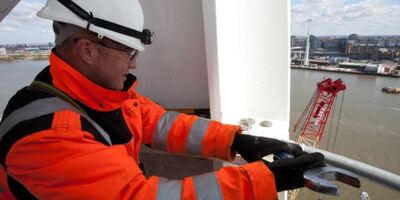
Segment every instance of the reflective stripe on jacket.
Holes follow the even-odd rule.
[[[127,87],[125,91],[113,91],[102,88],[89,81],[52,52],[48,72],[42,72],[49,82],[79,103],[93,120],[101,126],[109,137],[111,144],[104,138],[104,134],[78,112],[72,108],[65,108],[40,116],[19,114],[21,122],[6,126],[2,124],[0,131],[0,159],[9,177],[0,168],[0,195],[9,195],[7,182],[14,181],[38,199],[277,199],[273,175],[261,161],[237,167],[225,167],[216,172],[186,178],[182,180],[171,180],[155,176],[146,178],[138,166],[138,156],[140,144],[151,144],[152,148],[173,153],[197,155],[204,157],[212,157],[227,160],[234,158],[230,146],[238,127],[224,124],[195,116],[166,111],[158,105],[134,91],[134,83]],[[39,92],[32,92],[24,89],[11,99],[4,113],[4,122],[13,117],[18,110],[38,100],[52,97]],[[114,123],[122,126],[113,126]]]

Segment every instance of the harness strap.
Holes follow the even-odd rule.
[[[41,81],[35,80],[31,83],[30,88],[33,89],[41,91],[42,91],[57,97],[67,102],[75,108],[85,115],[88,116],[88,114],[70,97],[66,94],[60,90],[47,83]]]
[[[31,84],[30,88],[35,89],[43,91],[55,96],[60,99],[64,101],[64,105],[67,104],[70,106],[71,110],[73,110],[79,113],[92,124],[92,125],[100,134],[111,147],[112,144],[111,139],[108,133],[98,124],[86,113],[84,109],[77,104],[73,99],[66,94],[60,90],[47,83],[35,80]]]

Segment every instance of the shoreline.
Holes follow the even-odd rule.
[[[320,71],[329,72],[338,73],[355,74],[359,75],[376,76],[389,77],[396,78],[400,78],[400,76],[393,75],[387,74],[381,74],[373,73],[375,74],[370,73],[366,73],[354,71],[344,71],[338,70],[320,69],[314,68],[296,67],[292,66],[289,68],[294,69],[306,70],[315,71]]]
[[[400,76],[393,75],[389,74],[366,73],[355,71],[334,70],[327,69],[315,68],[298,67],[291,65],[291,69],[307,70],[314,71],[319,71],[337,73],[355,74],[359,75],[376,76],[387,77],[396,78],[400,78]],[[0,58],[0,63],[10,63],[28,61],[40,61],[47,60],[49,59],[49,55],[45,54],[47,55],[39,54],[41,55],[35,55],[19,57],[12,56],[15,58],[6,57],[8,58]]]
[[[37,61],[48,60],[49,58],[49,54],[38,54],[36,55],[10,55],[6,57],[0,57],[0,63],[11,63],[25,61]]]

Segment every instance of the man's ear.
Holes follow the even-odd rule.
[[[94,64],[98,56],[97,54],[99,53],[95,46],[90,40],[84,39],[80,39],[79,41],[75,43],[75,47],[77,51],[78,56],[87,64],[91,65]]]

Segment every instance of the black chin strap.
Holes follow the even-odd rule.
[[[88,21],[87,28],[88,30],[91,24],[93,24],[99,27],[100,27],[116,32],[132,37],[139,39],[140,39],[143,44],[147,45],[151,44],[154,37],[154,32],[153,32],[148,29],[144,29],[143,32],[128,28],[112,22],[97,18],[93,16],[92,12],[89,12],[89,13],[82,8],[71,0],[58,0],[58,2],[65,6],[67,8],[75,14],[81,18],[87,21]]]

